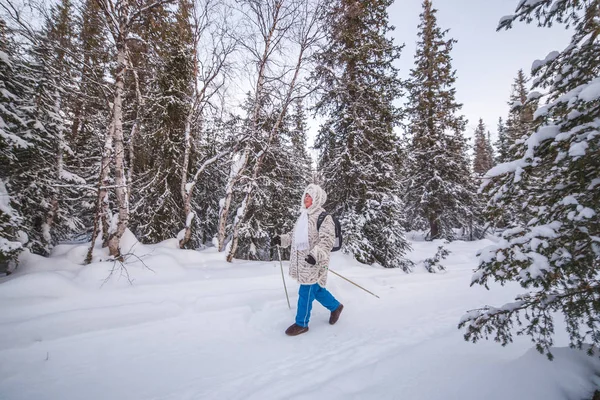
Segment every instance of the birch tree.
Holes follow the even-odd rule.
[[[193,154],[193,126],[200,132],[205,126],[206,110],[214,99],[225,87],[225,79],[229,77],[231,70],[231,57],[237,49],[238,45],[237,41],[231,33],[233,26],[228,21],[233,17],[225,4],[211,0],[205,0],[201,2],[194,2],[192,8],[192,17],[194,22],[193,41],[193,91],[189,101],[191,107],[185,122],[183,160],[181,171],[180,190],[185,221],[185,226],[178,236],[180,248],[184,248],[192,236],[192,224],[197,214],[192,210],[194,191],[201,175],[212,165],[230,153],[232,149],[221,149],[215,154],[207,157],[198,165],[190,165]],[[215,19],[214,15],[221,17]]]
[[[108,164],[112,162],[115,176],[114,185],[118,214],[110,222],[108,242],[109,254],[116,258],[121,258],[120,245],[120,239],[127,228],[129,219],[129,197],[125,169],[125,152],[123,126],[123,114],[124,80],[128,65],[127,60],[128,40],[134,22],[144,13],[160,5],[172,2],[172,0],[158,0],[140,4],[133,0],[97,0],[104,13],[106,22],[116,50],[116,61],[113,103],[111,121],[104,148],[105,154],[102,160],[100,182],[98,190],[98,214],[102,205],[107,203],[107,188]],[[112,153],[112,158],[108,155]]]
[[[247,130],[244,134],[243,147],[233,154],[230,173],[225,190],[225,196],[221,202],[217,239],[219,251],[223,251],[225,247],[226,230],[235,187],[246,172],[252,155],[256,155],[255,159],[260,158],[260,149],[255,153],[253,147],[257,142],[261,142],[262,152],[266,151],[272,136],[262,128],[260,121],[260,117],[272,83],[286,75],[272,69],[277,56],[281,55],[281,47],[289,36],[291,28],[295,21],[298,5],[294,0],[248,0],[241,2],[240,12],[248,30],[245,36],[240,42],[250,57],[251,66],[257,70],[250,72],[256,77],[252,91],[252,105],[249,112]]]
[[[257,179],[260,175],[264,160],[275,138],[279,134],[290,104],[296,99],[306,94],[305,89],[299,82],[302,70],[310,58],[320,37],[319,24],[322,18],[323,7],[321,2],[306,2],[302,3],[291,1],[286,4],[282,1],[273,2],[273,7],[263,7],[254,2],[252,9],[257,20],[257,27],[267,27],[260,23],[262,16],[271,14],[272,9],[272,24],[268,31],[261,29],[261,33],[265,39],[263,56],[259,59],[259,79],[256,87],[253,113],[250,122],[250,130],[262,140],[260,149],[253,157],[250,178],[245,187],[245,193],[233,224],[232,245],[227,258],[228,262],[232,260],[236,252],[239,240],[239,232],[241,224],[246,218],[248,208],[252,206],[255,194]],[[290,65],[283,60],[282,72],[266,75],[269,57],[284,41],[294,45],[297,51],[295,61]],[[275,89],[271,91],[272,101],[276,101],[274,123],[267,131],[260,125],[259,116],[262,106],[263,90],[268,87]],[[278,32],[277,36],[272,35]],[[251,148],[247,147],[246,152]]]

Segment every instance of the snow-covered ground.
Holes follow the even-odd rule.
[[[79,265],[88,248],[84,245],[58,245],[50,259],[25,254],[18,272],[0,280],[0,399],[129,399],[464,399],[590,399],[600,366],[597,359],[567,348],[556,348],[553,363],[534,351],[528,338],[520,338],[506,349],[493,342],[466,343],[456,325],[465,311],[486,304],[500,305],[512,300],[520,287],[493,287],[491,291],[468,285],[477,262],[475,252],[491,242],[455,242],[445,246],[453,253],[443,262],[448,271],[432,275],[419,268],[412,274],[361,265],[341,253],[332,255],[332,269],[381,296],[379,300],[331,274],[327,287],[346,306],[337,325],[328,325],[328,312],[315,301],[309,333],[289,338],[283,332],[294,320],[297,285],[285,273],[293,310],[287,308],[279,266],[272,262],[223,262],[224,255],[208,250],[200,252],[175,250],[175,240],[152,246],[142,246],[129,236],[124,247],[136,255],[128,257],[127,274],[109,262],[98,261],[88,266]],[[410,258],[417,262],[434,255],[439,244],[414,240]],[[564,334],[558,333],[557,345],[566,345]]]

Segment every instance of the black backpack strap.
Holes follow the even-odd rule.
[[[319,216],[317,220],[317,230],[319,230],[324,220],[328,215],[327,212],[322,212]]]

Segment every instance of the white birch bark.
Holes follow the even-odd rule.
[[[285,87],[284,95],[280,107],[280,111],[275,122],[270,131],[265,146],[259,153],[253,166],[251,178],[255,182],[259,176],[263,161],[274,139],[279,133],[280,128],[284,118],[290,105],[294,99],[294,95],[298,89],[298,79],[302,68],[306,60],[305,55],[315,43],[319,40],[318,29],[318,25],[322,4],[321,2],[317,2],[314,9],[305,3],[303,8],[299,14],[299,20],[297,25],[292,28],[296,30],[296,33],[299,46],[299,52],[293,70],[294,72],[290,83],[283,83]],[[239,238],[239,229],[246,217],[248,208],[250,210],[254,197],[255,185],[249,185],[241,204],[242,208],[240,213],[234,221],[232,239],[232,244],[227,259],[228,263],[232,261],[238,246]],[[255,115],[257,118],[259,110],[255,110]]]
[[[265,91],[266,72],[268,63],[273,52],[273,43],[278,41],[275,36],[281,19],[280,11],[282,10],[283,1],[277,1],[268,5],[261,5],[261,2],[249,2],[252,11],[258,20],[263,20],[261,25],[265,30],[262,34],[264,39],[264,49],[258,60],[258,70],[257,81],[254,92],[254,106],[251,118],[251,129],[250,136],[253,138],[258,138],[260,131],[258,122],[260,110],[260,100]],[[225,198],[220,211],[217,237],[220,251],[225,250],[226,229],[234,188],[247,169],[249,157],[251,149],[251,144],[247,142],[241,160],[241,164],[235,173],[230,175],[226,188]],[[270,19],[268,26],[264,26],[265,19]]]
[[[85,261],[88,264],[92,261],[93,251],[98,234],[102,231],[103,247],[108,244],[109,215],[110,211],[108,207],[109,203],[108,196],[109,174],[113,148],[114,124],[111,122],[107,131],[100,167],[100,174],[97,189],[97,194],[96,213],[94,219],[94,224],[91,242]]]
[[[181,183],[180,190],[185,221],[184,232],[179,241],[180,248],[184,248],[190,239],[192,232],[191,222],[193,218],[188,217],[193,213],[192,206],[193,192],[201,173],[211,164],[217,161],[231,151],[221,152],[203,163],[196,171],[193,177],[189,179],[192,144],[192,127],[195,120],[202,121],[205,108],[222,87],[223,83],[216,83],[218,77],[225,74],[228,66],[229,59],[237,47],[237,41],[232,39],[231,31],[228,20],[225,15],[222,21],[216,22],[211,19],[211,15],[219,13],[217,8],[223,5],[213,0],[202,0],[201,4],[195,2],[193,9],[194,27],[194,52],[193,56],[194,64],[193,74],[194,88],[190,101],[190,112],[187,117],[184,132],[184,152],[181,173]],[[204,35],[213,33],[208,32],[211,24],[219,24],[218,34],[213,38],[212,49],[209,53],[209,59],[201,63],[199,57],[198,47]]]
[[[115,186],[116,200],[118,208],[118,221],[116,231],[111,234],[108,241],[109,253],[113,257],[117,258],[121,257],[120,248],[120,240],[128,225],[129,215],[128,189],[125,172],[125,153],[123,129],[123,108],[124,76],[126,69],[126,43],[125,38],[121,34],[117,43],[117,64],[113,113],[114,133],[114,147],[115,151],[114,155],[115,165]],[[123,8],[128,7],[127,1],[124,1]]]

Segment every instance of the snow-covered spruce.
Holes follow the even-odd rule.
[[[464,116],[457,114],[463,105],[456,102],[454,84],[456,80],[456,72],[452,70],[450,53],[455,39],[445,39],[446,32],[437,25],[436,11],[429,0],[424,0],[419,28],[419,38],[415,58],[415,66],[411,71],[409,82],[409,96],[407,106],[407,129],[410,136],[404,173],[406,181],[404,185],[407,219],[410,223],[409,229],[428,229],[430,239],[444,238],[450,240],[454,239],[454,229],[459,228],[468,233],[470,239],[480,236],[482,224],[480,213],[481,207],[476,188],[476,184],[471,175],[464,132],[466,123]]]
[[[475,140],[474,149],[473,172],[477,175],[481,177],[490,169],[495,165],[493,150],[489,138],[489,130],[486,135],[486,127],[481,117],[474,133]]]
[[[554,332],[554,316],[557,311],[564,315],[571,345],[580,348],[588,341],[595,345],[600,344],[600,312],[597,305],[600,300],[600,165],[597,158],[600,153],[600,39],[597,34],[598,24],[598,2],[586,3],[569,1],[520,2],[514,16],[501,22],[499,28],[510,28],[514,20],[537,19],[543,27],[553,23],[569,23],[574,30],[570,45],[560,52],[552,53],[543,61],[534,63],[533,73],[536,77],[533,87],[543,93],[547,102],[535,111],[532,131],[518,146],[519,159],[499,165],[488,172],[484,188],[490,199],[487,211],[492,214],[510,204],[522,204],[515,228],[504,231],[501,242],[482,251],[479,267],[474,276],[472,284],[488,285],[490,280],[506,283],[515,280],[529,291],[517,297],[516,302],[497,308],[490,306],[468,313],[459,325],[466,329],[465,338],[474,341],[491,337],[503,344],[513,341],[513,327],[520,334],[529,335],[539,351],[551,356]],[[538,101],[540,95],[530,96],[529,102]]]
[[[392,29],[388,22],[387,9],[393,1],[379,0],[364,3],[346,0],[337,0],[330,5],[327,17],[327,45],[318,57],[319,63],[313,75],[322,89],[317,108],[326,118],[319,131],[315,146],[320,151],[318,167],[322,185],[329,195],[328,210],[339,214],[345,235],[344,250],[353,254],[359,261],[370,264],[376,263],[391,268],[400,267],[407,271],[412,267],[403,256],[409,248],[403,232],[404,209],[400,195],[400,150],[394,128],[400,122],[400,111],[393,103],[402,94],[402,86],[394,62],[399,58],[401,49],[388,36]]]

